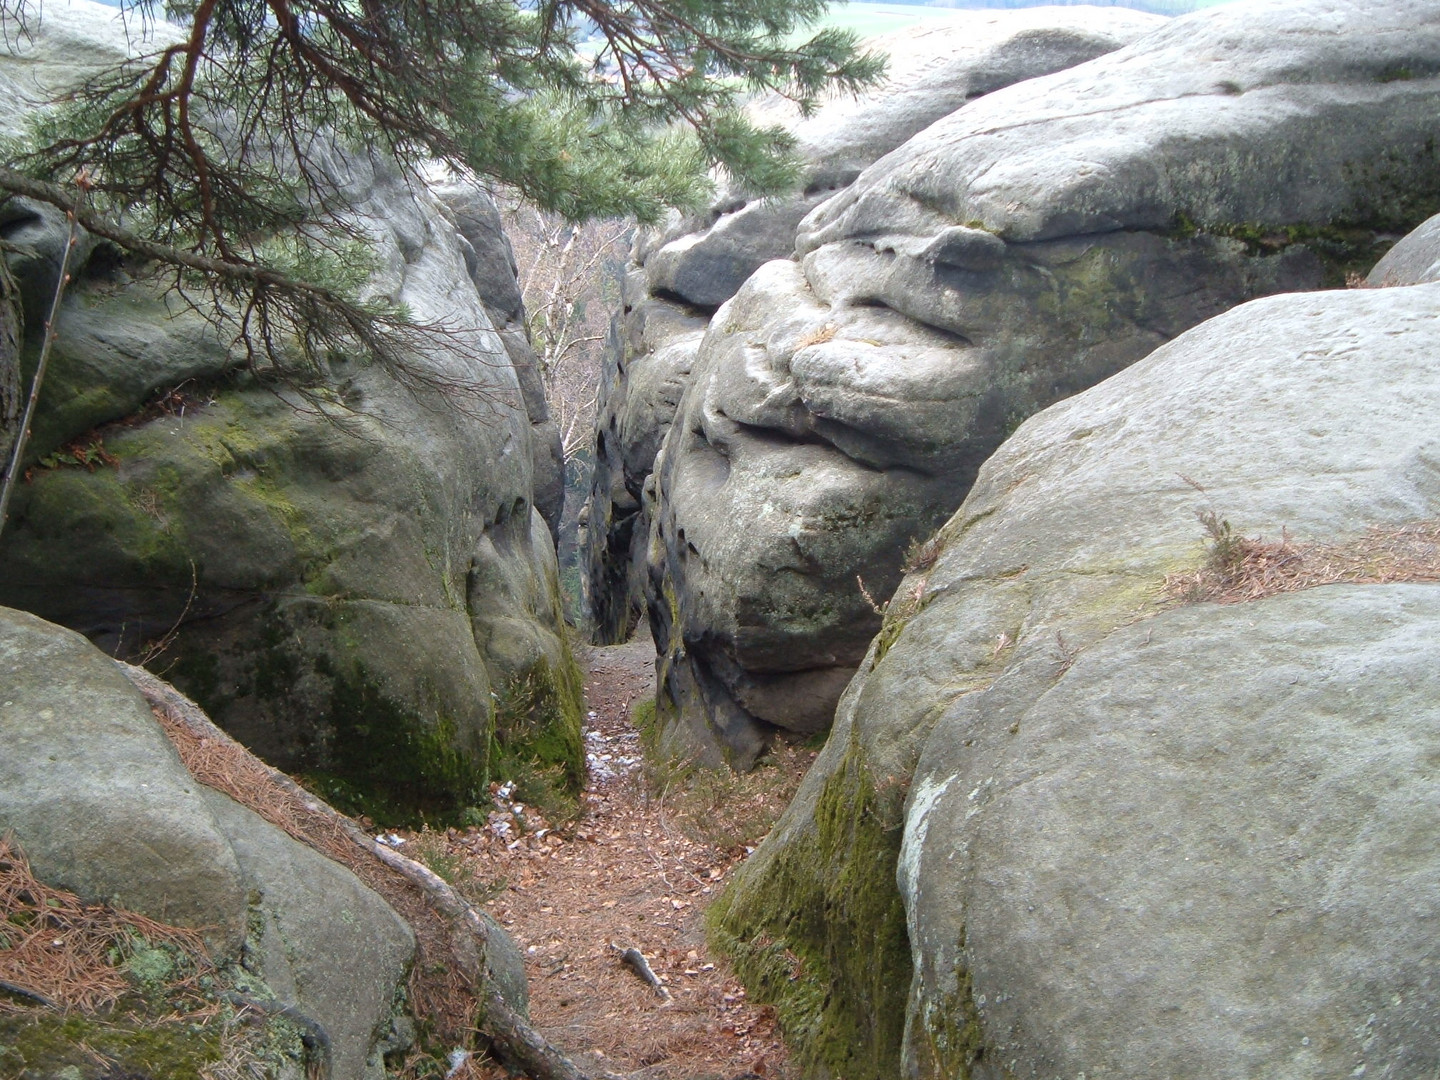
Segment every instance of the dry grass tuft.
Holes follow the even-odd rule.
[[[938,532],[922,542],[917,538],[911,541],[906,551],[902,564],[902,572],[907,575],[931,570],[944,550],[945,544],[943,535]]]
[[[1440,522],[1429,521],[1372,529],[1357,538],[1334,544],[1298,544],[1285,535],[1278,541],[1241,537],[1209,510],[1200,516],[1211,537],[1210,557],[1199,570],[1167,576],[1163,587],[1169,601],[1238,603],[1330,584],[1379,584],[1403,582],[1440,582]]]
[[[797,352],[803,349],[812,346],[826,343],[834,339],[838,331],[836,324],[832,322],[828,322],[797,339],[793,350]]]
[[[204,1007],[196,979],[211,967],[200,933],[159,923],[146,917],[100,904],[84,904],[74,894],[44,885],[35,878],[24,855],[11,836],[0,836],[0,985],[0,1012],[29,1009],[40,1003],[63,1009],[94,1011],[114,1003],[135,987],[124,966],[140,950],[164,950],[176,960],[176,978],[167,982],[167,997],[193,998],[197,1009]]]
[[[647,761],[648,780],[655,797],[662,830],[674,826],[685,838],[733,858],[741,858],[762,840],[788,806],[801,780],[817,755],[817,751],[778,740],[752,771],[743,774],[730,771],[679,767]]]

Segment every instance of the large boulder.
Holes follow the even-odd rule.
[[[249,372],[242,356],[205,318],[103,248],[86,247],[58,319],[58,336],[16,500],[0,543],[0,600],[78,630],[117,656],[159,664],[226,729],[274,764],[313,775],[351,807],[390,817],[454,813],[482,802],[498,713],[519,757],[533,753],[573,789],[581,776],[579,681],[564,636],[553,545],[535,490],[555,483],[535,378],[491,325],[489,304],[513,321],[515,289],[503,236],[473,224],[493,221],[480,201],[463,208],[468,240],[433,196],[366,154],[316,146],[311,156],[346,197],[348,223],[365,241],[374,268],[368,295],[406,307],[416,321],[445,329],[417,335],[398,374],[359,356],[338,356],[306,386]],[[57,222],[42,209],[17,205],[0,232],[25,249],[12,260],[23,294],[51,295]],[[102,37],[114,9],[85,4]],[[28,319],[27,360],[33,364],[40,322]],[[31,47],[47,49],[48,10]],[[498,283],[493,300],[478,293],[475,282]]]
[[[907,539],[923,539],[960,504],[981,463],[1026,416],[1127,366],[1190,327],[1254,296],[1338,284],[1369,265],[1398,228],[1430,213],[1440,195],[1432,123],[1440,98],[1440,13],[1428,2],[1289,1],[1213,8],[1166,24],[1131,46],[1069,70],[1009,87],[964,106],[879,161],[804,221],[797,241],[802,260],[766,265],[713,318],[655,471],[650,610],[662,664],[660,711],[676,748],[745,766],[777,731],[802,737],[822,728],[881,618],[868,598],[888,596],[900,578]]]
[[[1367,284],[1378,287],[1417,284],[1440,280],[1440,214],[1428,219],[1400,240],[1379,260],[1366,279]]]
[[[754,108],[757,121],[783,124],[793,130],[803,164],[799,196],[753,200],[723,186],[705,222],[681,220],[642,249],[647,286],[653,295],[671,295],[697,307],[713,309],[726,300],[766,261],[791,256],[796,229],[807,213],[853,182],[866,167],[970,101],[1010,85],[1072,67],[1115,50],[1163,24],[1161,17],[1127,9],[1080,6],[993,12],[957,12],[945,18],[933,18],[866,42],[867,47],[890,58],[882,85],[855,97],[835,97],[806,119],[785,99],[765,99]]]
[[[91,901],[104,901],[166,923],[204,931],[217,966],[245,964],[226,977],[243,988],[243,996],[320,1028],[328,1039],[330,1074],[336,1080],[377,1080],[385,1075],[380,1053],[415,950],[413,931],[389,906],[349,871],[289,837],[250,810],[193,780],[140,694],[114,662],[77,634],[11,608],[0,611],[0,833],[14,834],[40,880]]]
[[[931,124],[978,97],[1014,83],[1066,68],[1119,48],[1164,22],[1158,17],[1124,9],[1083,7],[999,12],[956,12],[866,43],[890,58],[885,84],[856,98],[836,98],[805,119],[784,99],[765,99],[753,106],[757,121],[791,127],[803,162],[801,193],[783,198],[751,199],[722,185],[707,214],[694,219],[675,215],[666,227],[640,234],[625,285],[624,305],[608,347],[597,416],[595,472],[585,514],[584,581],[596,639],[607,643],[626,639],[642,613],[651,520],[645,491],[655,456],[673,418],[708,317],[766,262],[791,257],[797,227],[808,212],[850,183],[870,164]]]
[[[984,466],[969,496],[888,601],[884,626],[843,697],[829,741],[789,811],[713,910],[715,935],[823,1066],[859,1059],[866,1067],[828,1075],[1193,1077],[1428,1076],[1439,1054],[1433,923],[1440,864],[1426,838],[1440,823],[1430,772],[1437,750],[1440,471],[1440,284],[1264,298],[1202,324],[1119,375],[1028,420]]]

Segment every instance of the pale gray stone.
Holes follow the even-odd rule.
[[[750,896],[814,846],[827,785],[847,769],[908,791],[897,871],[913,962],[902,1074],[914,1077],[1219,1077],[1351,1075],[1426,1076],[1434,1061],[1433,896],[1440,867],[1425,842],[1439,812],[1431,782],[1440,588],[1432,584],[1334,585],[1239,605],[1187,604],[1166,578],[1196,572],[1213,542],[1197,514],[1212,514],[1236,536],[1334,545],[1440,515],[1440,379],[1440,284],[1279,296],[1252,302],[1202,324],[1118,375],[1027,420],[985,465],[962,508],[937,534],[930,562],[908,575],[890,599],[892,616],[843,696],[829,740],[794,802],[732,887]],[[791,917],[781,904],[764,926],[778,929]],[[748,939],[760,925],[724,925]],[[846,866],[816,870],[845,881]]]
[[[1380,287],[1416,284],[1440,280],[1440,214],[1428,219],[1405,236],[1379,260],[1367,278],[1367,284]]]
[[[650,604],[664,672],[660,710],[742,766],[750,757],[708,727],[738,730],[734,707],[750,715],[746,747],[777,731],[806,735],[835,702],[842,680],[833,673],[857,664],[881,621],[861,591],[887,598],[899,580],[907,540],[924,538],[961,502],[980,464],[1025,417],[1124,368],[1198,323],[1255,296],[1341,284],[1363,256],[1440,196],[1431,123],[1440,101],[1440,11],[1416,1],[1287,0],[1270,4],[1218,6],[1165,24],[1129,46],[1075,67],[1001,89],[960,108],[882,159],[806,219],[798,239],[801,261],[767,263],[714,315],[657,470]]]

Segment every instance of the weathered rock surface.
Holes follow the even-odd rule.
[[[534,753],[579,782],[579,683],[564,640],[552,541],[538,508],[557,509],[552,452],[534,374],[523,362],[509,254],[488,206],[475,200],[458,211],[465,237],[428,192],[414,189],[385,165],[334,152],[326,163],[377,263],[371,292],[407,306],[417,321],[450,328],[412,351],[410,386],[359,358],[335,358],[328,381],[306,399],[247,375],[213,330],[104,253],[90,253],[67,296],[28,459],[31,480],[19,488],[0,547],[0,600],[74,628],[122,658],[162,657],[172,679],[227,729],[275,765],[328,778],[332,793],[381,813],[453,812],[482,798],[496,711],[525,712],[503,718],[519,755]],[[51,293],[57,223],[21,206],[0,232],[41,254],[13,262],[26,295]],[[103,31],[115,10],[88,4]],[[29,357],[37,347],[38,321],[27,319]],[[506,319],[504,341],[486,311],[491,306]],[[48,11],[34,49],[47,50]]]
[[[1409,285],[1440,280],[1440,214],[1428,219],[1396,243],[1376,265],[1367,278],[1367,284],[1374,286]]]
[[[655,458],[682,397],[708,320],[706,313],[646,295],[639,271],[630,273],[624,287],[625,311],[612,321],[597,398],[594,459],[590,493],[581,517],[582,582],[595,641],[612,644],[627,640],[643,614],[652,492],[647,486]]]
[[[538,360],[528,334],[515,257],[493,197],[475,182],[448,180],[431,187],[455,222],[463,240],[462,251],[468,272],[493,327],[513,364],[532,427],[534,505],[546,522],[556,544],[564,497],[563,456],[559,428],[550,414],[540,374]]]
[[[758,120],[792,127],[805,165],[802,194],[788,198],[752,200],[727,190],[719,193],[706,220],[674,219],[667,228],[643,235],[636,245],[624,306],[609,347],[597,419],[595,472],[585,521],[585,585],[597,641],[625,641],[642,612],[651,517],[646,508],[646,481],[685,386],[707,317],[767,261],[791,257],[797,226],[807,213],[856,178],[864,167],[965,103],[1007,85],[1069,67],[1122,46],[1163,22],[1161,18],[1124,9],[1048,8],[1040,11],[964,12],[873,40],[873,47],[891,57],[885,86],[857,99],[837,99],[803,120],[787,102],[771,99],[755,107]]]
[[[899,579],[906,539],[925,537],[959,505],[981,462],[1024,417],[1125,367],[1190,327],[1254,296],[1340,283],[1385,243],[1389,230],[1424,217],[1439,195],[1431,120],[1440,97],[1440,13],[1429,3],[1288,2],[1217,7],[1169,23],[1129,47],[1069,70],[1009,87],[964,106],[888,155],[807,218],[799,234],[800,263],[775,262],[758,271],[712,321],[656,469],[651,614],[662,662],[661,717],[673,716],[673,746],[745,767],[777,729],[802,736],[820,729],[880,620],[856,585],[857,574],[874,597],[889,595]]]
[[[680,236],[662,235],[642,260],[651,294],[673,295],[694,306],[715,308],[736,293],[748,277],[768,260],[791,257],[796,229],[808,212],[857,179],[863,169],[968,102],[1001,88],[1068,68],[1113,51],[1163,24],[1161,17],[1121,8],[1058,8],[955,13],[954,18],[929,20],[866,44],[891,58],[884,85],[857,98],[841,97],[826,104],[813,117],[804,118],[784,99],[763,101],[755,110],[760,120],[793,128],[804,165],[801,196],[755,201],[725,190],[713,203],[710,222],[697,230],[692,222],[679,223]]]
[[[1334,585],[1235,605],[1187,604],[1165,581],[1217,557],[1195,515],[1207,510],[1221,537],[1288,537],[1303,559],[1310,544],[1345,545],[1440,516],[1440,285],[1274,296],[1212,319],[1108,381],[1028,420],[984,466],[970,495],[890,601],[885,627],[844,695],[829,742],[786,816],[719,903],[712,926],[830,1073],[923,1077],[1428,1075],[1437,1059],[1434,906],[1440,863],[1422,838],[1435,830],[1436,633],[1440,585],[1404,584],[1408,561],[1436,580],[1434,543],[1360,561],[1360,573],[1390,571],[1397,584]],[[773,974],[786,948],[802,960],[794,984]]]
[[[22,612],[0,608],[0,832],[13,832],[41,880],[92,901],[108,901],[161,921],[205,931],[217,962],[244,960],[260,985],[247,987],[248,995],[293,1009],[322,1028],[330,1040],[332,1076],[339,1080],[384,1076],[375,1046],[386,1031],[414,951],[413,933],[388,905],[345,869],[296,842],[228,797],[199,784],[188,773],[140,694],[110,659],[79,635]]]

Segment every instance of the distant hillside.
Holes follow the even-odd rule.
[[[868,0],[852,0],[852,7],[871,8],[894,8],[912,11],[917,8],[961,9],[1010,9],[1043,6],[1069,6],[1083,4],[1094,6],[1120,6],[1165,15],[1177,15],[1235,0],[889,0],[885,2],[872,2]]]
[[[862,37],[871,37],[902,29],[921,21],[956,17],[961,9],[1011,9],[1053,5],[1073,6],[1079,4],[1108,7],[1124,7],[1164,15],[1178,15],[1221,3],[1240,2],[1245,0],[882,0],[852,0],[848,3],[835,2],[824,17],[825,24],[852,30]]]

